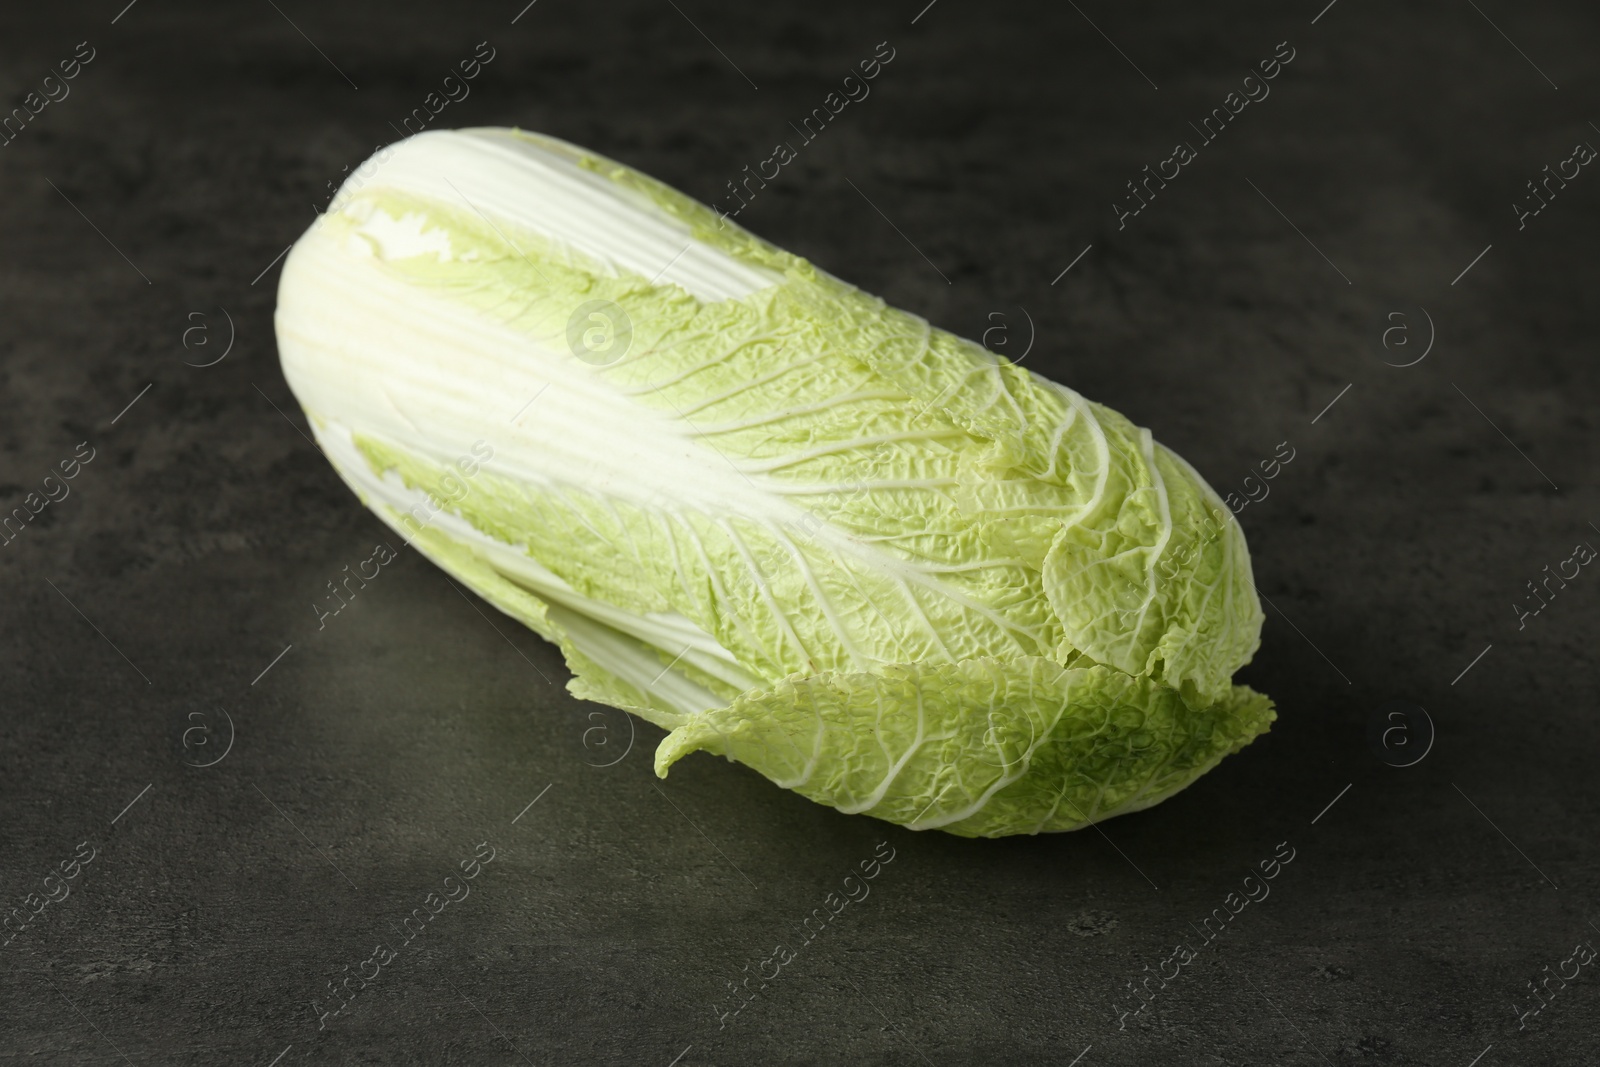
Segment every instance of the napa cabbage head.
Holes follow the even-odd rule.
[[[418,550],[499,609],[561,646],[577,696],[626,709],[669,731],[654,756],[657,774],[698,749],[726,756],[815,801],[907,825],[977,837],[1071,829],[1164,800],[1268,728],[1271,702],[1231,679],[1257,648],[1262,617],[1243,536],[1217,495],[1189,465],[1123,416],[861,291],[639,172],[553,139],[507,129],[426,132],[394,146],[351,181],[285,260],[275,321],[284,372],[331,463],[363,502]]]

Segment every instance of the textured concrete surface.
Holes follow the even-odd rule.
[[[0,52],[9,107],[88,41],[93,58],[0,152],[0,504],[20,507],[60,462],[93,456],[0,554],[3,683],[0,687],[0,891],[12,917],[0,955],[0,1058],[16,1063],[1053,1064],[1590,1064],[1600,1057],[1600,984],[1573,946],[1597,943],[1595,631],[1600,577],[1586,567],[1533,616],[1527,585],[1599,538],[1593,408],[1600,175],[1584,167],[1535,216],[1526,183],[1600,137],[1595,9],[1581,3],[967,3],[753,5],[696,0],[532,5],[356,4],[96,0],[8,9]],[[320,632],[310,603],[386,536],[313,449],[275,363],[272,265],[336,184],[485,39],[495,57],[437,125],[520,124],[592,146],[711,200],[887,40],[893,61],[740,217],[755,230],[894,302],[1015,355],[1131,415],[1230,493],[1286,440],[1295,457],[1242,514],[1269,609],[1263,647],[1242,678],[1279,701],[1276,729],[1168,804],[1071,835],[976,843],[835,814],[704,755],[657,782],[648,765],[659,731],[567,696],[559,656],[406,552]],[[755,973],[880,841],[894,861],[735,1016],[730,986]],[[1211,145],[1191,129],[1286,40],[1295,57]],[[1208,947],[1195,928],[1263,860],[1294,856]],[[1198,154],[1123,228],[1112,205],[1182,140]],[[1383,737],[1395,699],[1426,707],[1437,735],[1426,748],[1421,726]],[[1139,1013],[1130,983],[1170,970],[1179,943],[1196,955]],[[369,977],[339,1015],[331,983]]]

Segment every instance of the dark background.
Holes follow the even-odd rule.
[[[87,39],[97,56],[0,154],[0,501],[9,512],[85,440],[95,458],[17,538],[1,547],[0,905],[19,908],[85,840],[95,859],[0,952],[0,1061],[23,1063],[289,1063],[958,1064],[1585,1064],[1598,1058],[1600,986],[1589,966],[1538,1013],[1528,984],[1556,970],[1597,928],[1595,634],[1600,575],[1588,569],[1519,629],[1516,603],[1583,540],[1598,545],[1593,404],[1600,176],[1588,167],[1520,232],[1512,203],[1582,140],[1600,145],[1600,14],[1579,2],[1283,3],[989,3],[883,4],[545,0],[489,4],[244,2],[99,1],[7,7],[0,53],[8,109]],[[519,125],[579,142],[711,201],[886,39],[895,60],[739,218],[758,233],[946,328],[978,338],[1032,366],[1149,426],[1226,494],[1287,440],[1296,456],[1241,515],[1269,612],[1261,651],[1240,678],[1278,700],[1274,731],[1162,806],[1074,834],[975,842],[837,814],[706,755],[653,778],[654,729],[567,696],[559,654],[407,552],[321,632],[310,604],[387,537],[314,449],[278,369],[271,320],[279,256],[341,180],[485,38],[497,56],[436,126]],[[1150,206],[1119,231],[1111,203],[1285,39],[1295,60]],[[1117,1026],[1139,980],[1285,840],[1296,859],[1144,1013]],[[895,861],[724,1030],[729,992],[885,839]],[[330,982],[349,974],[485,840],[497,858],[325,1031]],[[1367,734],[1392,699],[1426,707],[1438,734],[1420,762],[1429,731],[1417,724],[1376,748]]]

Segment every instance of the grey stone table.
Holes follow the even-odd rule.
[[[1547,183],[1580,142],[1600,143],[1600,14],[1581,3],[1021,3],[737,4],[714,0],[441,4],[88,0],[7,10],[0,57],[10,121],[0,153],[1,504],[31,515],[0,543],[4,666],[0,684],[0,890],[10,917],[0,952],[0,1060],[34,1064],[1081,1064],[1590,1064],[1600,1057],[1600,985],[1574,946],[1598,942],[1595,657],[1600,581],[1589,569],[1535,602],[1529,588],[1599,535],[1594,434],[1600,174]],[[277,367],[271,320],[278,260],[349,169],[411,120],[463,58],[491,56],[432,126],[521,125],[585,144],[714,201],[881,47],[894,58],[746,207],[739,221],[852,281],[1129,414],[1229,493],[1285,444],[1294,457],[1242,512],[1268,614],[1262,650],[1241,677],[1279,702],[1273,731],[1167,804],[1075,834],[973,842],[836,814],[705,755],[655,780],[649,758],[661,731],[568,696],[560,656],[407,551],[320,630],[311,603],[388,536],[321,459]],[[893,862],[736,1015],[731,992],[875,851]],[[1196,927],[1276,855],[1270,890],[1207,943]],[[1184,944],[1195,954],[1176,979],[1139,986]]]

